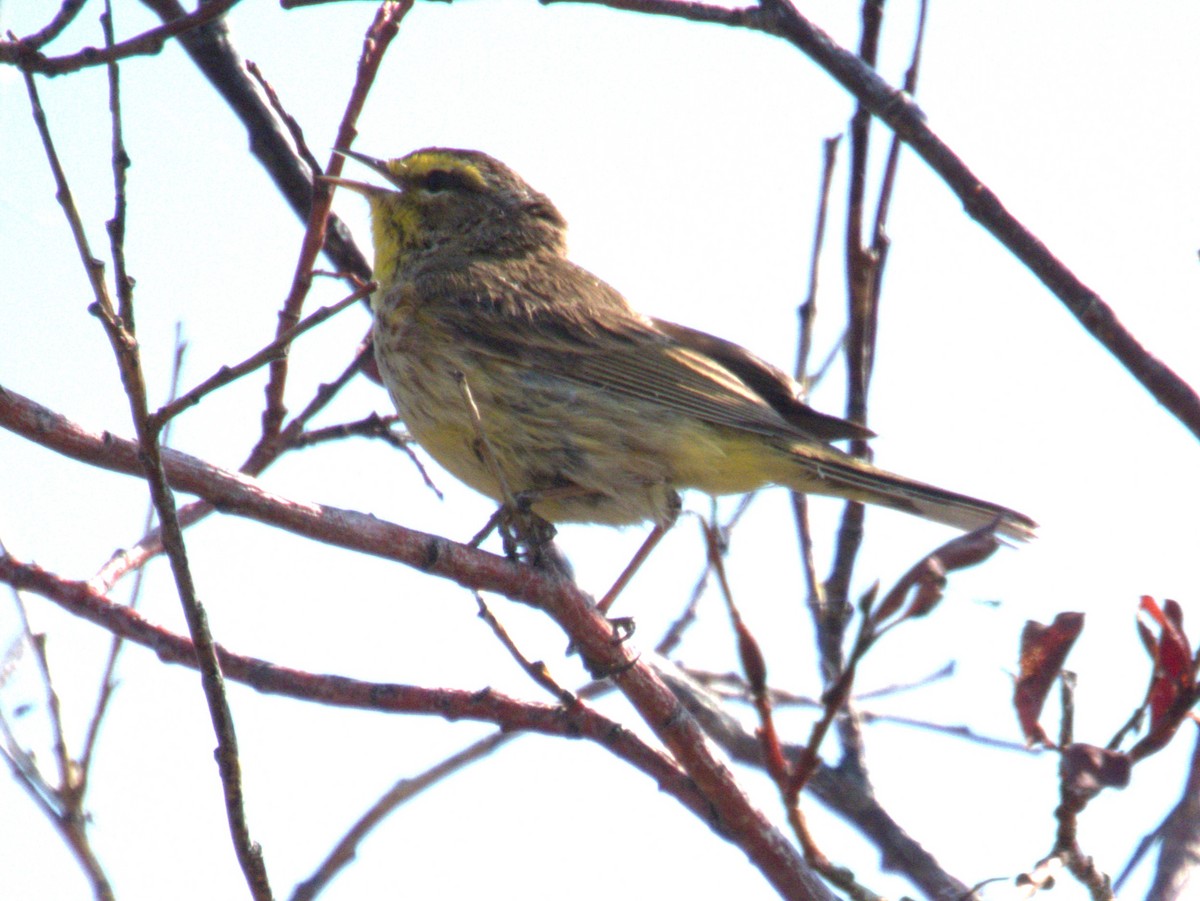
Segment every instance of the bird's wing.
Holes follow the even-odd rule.
[[[554,267],[516,266],[510,260],[502,268],[475,263],[453,275],[439,274],[442,284],[423,286],[419,293],[436,290],[439,297],[456,299],[446,307],[442,324],[453,329],[464,343],[483,353],[687,415],[712,423],[794,440],[825,441],[872,435],[867,429],[812,409],[797,399],[795,383],[784,373],[735,344],[689,328],[643,316],[631,308],[619,293],[581,268],[559,261]]]
[[[844,419],[816,411],[798,399],[796,381],[781,370],[735,343],[688,327],[658,319],[652,319],[655,328],[671,337],[681,344],[718,362],[741,379],[793,426],[809,436],[828,441],[855,438],[864,439],[874,437],[874,433],[865,427]]]

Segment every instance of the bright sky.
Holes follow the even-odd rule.
[[[959,205],[916,157],[904,157],[893,213],[871,421],[880,465],[1023,510],[1043,523],[1039,540],[953,578],[945,604],[928,622],[906,625],[872,653],[858,683],[865,690],[921,677],[956,659],[956,679],[872,707],[1020,740],[1008,698],[1021,624],[1083,609],[1089,623],[1070,663],[1080,674],[1076,737],[1103,745],[1140,699],[1148,670],[1133,624],[1139,595],[1179,598],[1194,637],[1200,635],[1200,579],[1195,566],[1196,444]],[[359,124],[358,150],[389,157],[429,144],[480,148],[506,161],[553,198],[571,223],[573,256],[649,313],[724,335],[787,368],[795,353],[795,308],[805,288],[822,139],[843,131],[851,105],[843,93],[788,44],[763,36],[578,6],[495,0],[490,3],[418,6],[403,24]],[[1019,2],[933,5],[918,96],[933,128],[1164,362],[1198,386],[1200,134],[1195,108],[1200,9],[1178,0],[1142,7]],[[718,883],[746,900],[773,897],[763,879],[641,776],[629,776],[599,748],[526,737],[405,808],[363,846],[359,858],[324,898],[463,896],[600,899],[631,878],[633,895],[705,896]],[[301,229],[258,165],[246,165],[246,135],[183,53],[171,46],[121,67],[130,176],[129,264],[137,280],[138,332],[156,398],[165,394],[175,322],[184,321],[187,386],[266,344],[294,269]],[[378,680],[538,694],[477,619],[470,595],[381,561],[352,556],[227,517],[188,533],[193,566],[218,639],[233,649],[291,666]],[[90,796],[96,849],[123,899],[243,897],[245,889],[228,847],[206,711],[195,674],[129,648]],[[125,401],[66,229],[17,73],[0,68],[0,382],[92,428],[131,434]],[[244,754],[250,822],[283,897],[382,790],[487,733],[481,726],[316,709],[234,688],[230,692]],[[1030,868],[1053,841],[1054,764],[882,724],[869,730],[870,764],[884,804],[955,873],[970,882]],[[146,489],[134,479],[96,473],[0,432],[0,537],[14,554],[70,578],[85,578],[140,533]],[[321,160],[328,156],[374,5],[348,3],[284,13],[268,3],[243,3],[229,17],[239,50],[262,68]],[[357,440],[292,456],[263,480],[281,494],[365,511],[419,529],[466,540],[492,507],[434,467],[441,503],[395,451]],[[761,495],[735,540],[729,571],[744,612],[765,642],[773,679],[799,693],[817,690],[786,493]],[[112,207],[105,73],[95,70],[39,83],[64,163],[98,254]],[[1084,816],[1082,843],[1112,873],[1178,796],[1194,730],[1182,729],[1174,747],[1135,769],[1132,788],[1101,797]],[[89,893],[68,853],[19,788],[0,780],[0,834],[6,898],[66,900]],[[172,444],[215,463],[236,467],[255,436],[261,377],[212,397],[178,422]],[[49,641],[59,691],[78,742],[107,646],[103,635],[32,597],[26,602]],[[684,604],[703,558],[694,523],[686,519],[619,602],[654,637]],[[889,512],[871,511],[856,590],[889,583],[951,533]],[[292,410],[339,370],[369,323],[353,309],[293,348]],[[568,527],[560,535],[584,588],[603,591],[644,533]],[[558,632],[535,613],[496,602],[529,657],[546,659],[565,685],[581,677]],[[877,872],[877,857],[838,823],[813,814],[826,850],[884,893],[913,890]],[[715,595],[680,657],[718,672],[738,665]],[[843,289],[836,222],[824,264],[819,354],[839,335]],[[882,73],[895,84],[907,63],[912,4],[889,3]],[[389,409],[385,394],[360,379],[319,422],[326,425]],[[178,602],[161,561],[148,572],[145,615],[182,630]],[[856,44],[858,5],[819,3],[804,11],[846,47]],[[5,712],[39,700],[28,653],[0,693]],[[0,25],[22,35],[44,25],[46,3],[7,0]],[[94,7],[50,51],[102,43]],[[335,205],[366,248],[365,203],[344,193]],[[139,3],[116,5],[121,37],[155,24]],[[815,406],[841,411],[840,378],[817,391]],[[37,710],[18,721],[48,762]],[[779,807],[763,779],[746,780],[772,818]],[[599,854],[613,880],[578,878]],[[312,294],[311,309],[342,296],[328,283]],[[632,725],[629,708],[614,698],[603,709]],[[839,506],[819,503],[817,520],[832,523]],[[5,608],[0,642],[17,634]],[[1083,897],[1064,882],[1057,901]],[[844,194],[845,146],[835,196]]]

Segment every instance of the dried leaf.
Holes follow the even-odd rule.
[[[989,557],[1001,545],[992,526],[987,526],[951,540],[917,562],[886,595],[872,617],[877,626],[901,610],[910,593],[915,588],[915,596],[903,615],[903,619],[925,615],[931,611],[941,599],[947,573],[978,564]]]
[[[1039,720],[1046,698],[1084,624],[1083,613],[1065,612],[1059,614],[1049,627],[1029,620],[1022,632],[1020,654],[1020,667],[1014,690],[1014,704],[1022,730],[1029,745],[1040,744],[1049,747],[1055,746],[1040,725]]]

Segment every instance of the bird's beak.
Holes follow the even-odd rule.
[[[367,166],[378,174],[390,181],[395,177],[388,167],[387,161],[378,159],[347,148],[335,148],[334,152],[338,154],[355,160]]]
[[[320,175],[317,179],[322,182],[350,190],[367,198],[392,193],[387,189],[367,183],[343,178]]]
[[[387,162],[346,148],[335,148],[334,152],[362,163],[381,176],[389,182],[394,184],[395,177],[388,167]],[[321,181],[346,188],[367,197],[391,192],[389,190],[363,182],[336,177],[320,176]]]

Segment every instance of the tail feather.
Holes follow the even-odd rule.
[[[801,465],[801,473],[786,483],[796,491],[818,494],[827,494],[890,508],[943,524],[969,531],[995,523],[999,532],[1007,537],[1024,541],[1035,537],[1036,522],[1026,515],[1001,505],[944,489],[886,471],[858,459],[841,455],[834,457],[824,447],[819,455],[807,453],[802,447],[793,450],[793,459]]]

